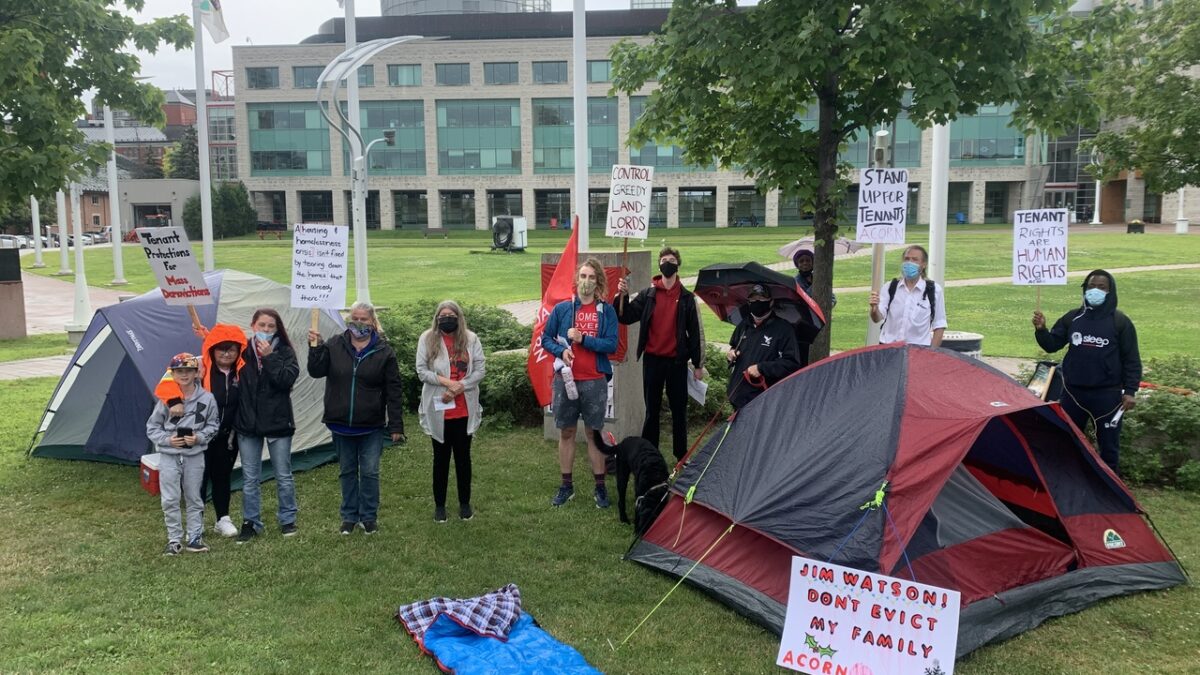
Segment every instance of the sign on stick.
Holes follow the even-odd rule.
[[[1037,209],[1033,210],[1019,210],[1014,212],[1013,273],[1013,285],[1063,285],[1067,284],[1068,213],[1067,209]]]
[[[884,244],[904,244],[907,215],[909,174],[907,169],[874,168],[860,170],[858,206],[856,213],[856,238],[859,243]]]
[[[291,303],[292,307],[339,309],[345,307],[349,227],[326,224],[309,224],[301,223],[294,226]]]
[[[613,165],[611,173],[610,194],[606,228],[606,237],[648,239],[653,173],[653,167],[630,165]]]
[[[135,228],[136,235],[154,272],[166,304],[176,306],[213,304],[214,300],[191,249],[184,227]]]

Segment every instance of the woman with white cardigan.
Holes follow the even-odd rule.
[[[416,352],[416,373],[423,384],[419,412],[420,426],[431,437],[433,446],[433,489],[435,505],[434,520],[439,523],[447,521],[446,505],[450,460],[454,459],[460,519],[469,521],[474,514],[470,501],[471,481],[471,465],[470,450],[472,438],[480,423],[479,384],[485,373],[485,358],[481,343],[476,335],[468,329],[461,307],[455,301],[447,300],[439,304],[434,314],[432,327],[420,336]]]

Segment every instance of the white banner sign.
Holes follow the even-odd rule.
[[[212,305],[214,301],[191,249],[184,227],[156,227],[152,228],[136,228],[135,232],[156,277],[165,302],[169,305]]]
[[[653,167],[630,165],[612,165],[606,232],[608,237],[647,239],[649,234],[650,206],[652,191]]]
[[[316,308],[339,309],[345,307],[349,228],[345,226],[301,223],[294,225],[291,306],[297,308]]]
[[[776,665],[814,675],[897,675],[924,674],[953,675],[961,596],[958,592],[793,556],[787,614]]]
[[[881,169],[860,169],[856,238],[859,243],[905,244],[908,197],[908,183],[909,177],[907,169]]]
[[[1037,209],[1014,211],[1013,274],[1012,280],[1014,285],[1065,285],[1067,280],[1068,226],[1069,220],[1067,209]]]

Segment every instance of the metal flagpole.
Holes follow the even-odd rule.
[[[41,232],[39,203],[35,197],[30,196],[32,234],[35,256],[34,268],[44,268],[45,264],[43,261],[43,252]]]
[[[60,256],[60,270],[54,274],[57,276],[62,276],[71,274],[71,270],[69,262],[67,246],[68,241],[66,196],[62,190],[56,191],[56,211]]]
[[[193,2],[194,45],[197,123],[202,231],[204,271],[213,271],[215,267],[213,248],[213,233],[208,124],[206,105],[206,95],[203,39],[199,3]]]
[[[586,50],[586,16],[584,0],[574,0],[573,13],[573,35],[572,39],[574,138],[575,209],[578,219],[577,251],[582,252],[589,250],[589,206],[588,181],[587,100],[586,91],[587,73]]]
[[[107,165],[108,197],[110,220],[110,242],[112,246],[112,252],[114,275],[111,285],[124,285],[128,282],[124,279],[122,246],[124,235],[120,220],[120,209],[118,199],[118,182],[115,143],[115,132],[112,111],[109,105],[104,106],[106,140],[110,146],[110,155]]]

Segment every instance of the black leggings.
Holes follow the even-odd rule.
[[[205,449],[205,465],[201,488],[202,499],[208,501],[210,490],[209,485],[211,481],[211,499],[218,519],[229,515],[229,507],[231,495],[231,476],[237,453],[237,448],[230,449],[232,430],[219,431]],[[236,446],[236,440],[232,444]]]
[[[433,468],[433,492],[436,506],[444,507],[446,503],[450,461],[452,454],[454,459],[458,498],[461,505],[469,505],[471,494],[471,461],[470,452],[472,437],[467,431],[468,418],[464,417],[456,419],[446,420],[444,424],[444,442],[432,441],[434,453]]]

